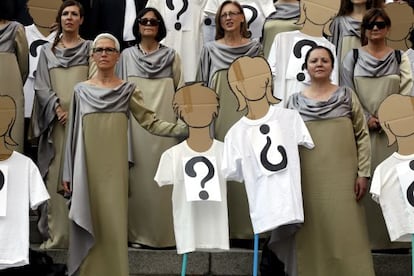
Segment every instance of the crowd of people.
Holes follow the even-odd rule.
[[[0,1],[0,95],[9,95],[16,102],[16,118],[9,137],[16,143],[8,143],[8,148],[23,153],[29,153],[23,146],[27,140],[37,148],[36,162],[50,197],[39,209],[39,230],[44,240],[41,249],[69,248],[69,275],[128,275],[127,246],[161,248],[175,246],[170,187],[159,188],[154,180],[161,154],[187,137],[187,125],[177,118],[172,105],[175,92],[187,82],[198,81],[215,91],[219,99],[219,110],[211,129],[215,139],[222,141],[232,126],[246,114],[234,96],[228,78],[228,68],[237,58],[263,56],[270,63],[274,80],[281,75],[274,65],[278,63],[274,39],[282,32],[300,32],[300,2],[295,0],[253,1],[258,6],[269,7],[269,1],[274,9],[264,21],[261,39],[252,38],[242,4],[232,0],[218,1],[215,16],[215,40],[200,44],[202,9],[197,16],[199,29],[192,41],[172,41],[170,21],[155,1],[122,1],[122,15],[115,25],[102,13],[111,13],[110,0],[86,1],[64,0],[58,10],[53,41],[41,46],[34,76],[32,112],[25,129],[25,96],[23,89],[29,70],[29,49],[24,26],[16,21],[25,9],[15,9],[17,1]],[[325,37],[333,47],[312,45],[304,58],[303,68],[310,79],[298,90],[280,94],[275,81],[270,86],[274,95],[288,95],[277,106],[297,110],[308,128],[316,148],[300,150],[305,221],[292,244],[298,259],[283,266],[292,275],[374,275],[370,250],[396,247],[390,244],[380,209],[366,194],[375,167],[396,149],[387,147],[387,138],[381,128],[377,113],[380,103],[391,94],[409,95],[414,91],[411,54],[388,46],[386,38],[392,24],[381,0],[341,0],[339,11],[330,26],[330,34]],[[230,239],[251,239],[253,234],[245,188],[240,184],[228,180],[228,214]],[[337,81],[331,81],[336,73]],[[414,43],[413,34],[409,38]]]

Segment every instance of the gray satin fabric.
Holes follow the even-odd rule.
[[[69,275],[73,275],[79,268],[82,262],[94,244],[94,236],[89,199],[87,169],[86,165],[82,126],[82,117],[87,114],[97,112],[121,112],[128,116],[129,102],[131,96],[135,89],[135,85],[131,83],[125,82],[116,88],[112,89],[101,88],[83,83],[76,85],[73,97],[68,124],[68,136],[66,147],[64,162],[63,180],[71,183],[72,187],[72,195],[69,216],[71,220],[71,227],[68,266]]]
[[[133,46],[128,48],[123,51],[117,68],[117,75],[126,80],[130,77],[155,78],[173,78],[173,73],[172,69],[175,56],[175,50],[171,48],[162,46],[156,51],[146,55],[139,50],[137,46]]]
[[[299,18],[300,14],[300,9],[299,2],[297,3],[276,3],[275,5],[276,11],[270,14],[266,19],[267,20],[281,19],[285,20]]]
[[[330,30],[332,34],[328,39],[330,41],[335,45],[337,46],[337,53],[339,53],[338,48],[339,47],[343,37],[348,36],[355,36],[359,38],[360,38],[361,34],[360,32],[361,22],[349,16],[337,16],[339,17],[335,17],[330,26]]]
[[[296,93],[292,95],[289,99],[287,104],[287,108],[295,109],[300,113],[302,118],[305,122],[307,121],[327,119],[331,119],[339,117],[346,117],[351,118],[352,114],[352,97],[351,90],[344,87],[339,87],[327,101],[319,101],[311,99],[306,97],[301,93]]]
[[[10,21],[10,22],[1,28],[0,29],[0,52],[8,52],[15,53],[15,38],[17,30],[21,25],[17,22],[13,21]]]
[[[39,56],[38,66],[37,67],[34,86],[35,92],[35,96],[31,123],[34,137],[39,137],[39,156],[42,156],[38,164],[42,177],[46,176],[50,163],[54,156],[53,143],[50,138],[53,128],[53,122],[56,116],[55,110],[56,106],[59,101],[56,91],[53,91],[52,83],[50,77],[49,70],[53,68],[67,68],[80,65],[88,65],[90,51],[92,43],[91,41],[85,41],[74,47],[66,49],[56,48],[52,53],[52,44],[48,43],[43,46]],[[84,80],[88,79],[86,74]]]
[[[232,47],[213,41],[206,43],[202,50],[201,55],[199,73],[197,79],[202,81],[210,87],[211,87],[212,83],[212,79],[215,73],[220,70],[228,68],[233,61],[237,58],[241,56],[248,56],[252,57],[257,56],[262,54],[262,47],[260,43],[254,40],[253,40],[248,43],[244,45]]]

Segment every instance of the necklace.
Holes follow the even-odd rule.
[[[73,46],[72,47],[78,44],[80,44],[78,43],[82,41],[80,40],[82,40],[80,36],[78,35],[76,40],[73,40],[75,41],[69,43],[69,45],[65,44],[63,40],[63,36],[61,36],[61,37],[58,44],[63,48],[72,48],[69,46]]]
[[[147,55],[158,50],[159,48],[160,50],[160,44],[158,43],[157,47],[155,49],[151,50],[146,50],[143,48],[141,43],[139,43],[138,46],[139,50],[145,55]]]

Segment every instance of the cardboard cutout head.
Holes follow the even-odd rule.
[[[16,119],[16,105],[14,99],[9,96],[5,95],[0,95],[0,136],[2,139],[3,146],[4,145],[16,146],[17,144],[11,136],[12,129]]]
[[[200,128],[209,127],[214,120],[218,115],[219,101],[216,92],[208,87],[204,86],[202,82],[198,82],[181,87],[174,95],[173,104],[173,108],[178,117],[186,123],[189,127],[196,128]]]
[[[46,0],[48,1],[40,0],[29,0],[28,5],[30,14],[32,17],[34,22],[40,31],[46,36],[50,31],[49,27],[56,21],[57,12],[62,2],[61,0]]]
[[[414,153],[414,97],[410,96],[405,96],[397,94],[392,94],[385,99],[381,104],[378,110],[378,115],[380,123],[388,138],[389,146],[397,142],[398,146],[398,151]],[[401,138],[405,140],[404,144],[398,142]]]
[[[257,101],[266,97],[268,105],[278,103],[281,101],[274,97],[272,91],[272,79],[271,68],[264,57],[254,57],[242,56],[244,57],[237,58],[230,66],[228,70],[228,80],[231,90],[237,98],[239,106],[237,111],[241,111],[247,108],[247,101]]]
[[[413,9],[406,3],[393,2],[385,5],[384,9],[387,13],[391,20],[392,24],[387,36],[387,45],[395,49],[407,50],[410,46],[408,40],[410,33],[413,28],[414,22],[414,18]]]
[[[331,34],[329,28],[330,24],[337,13],[339,9],[340,5],[340,0],[306,0],[304,1],[300,1],[300,17],[297,24],[303,24],[303,28],[301,31],[306,34],[313,36],[323,36],[323,34],[330,36]]]

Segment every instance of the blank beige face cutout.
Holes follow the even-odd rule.
[[[14,100],[12,97],[5,95],[0,95],[0,136],[1,140],[0,145],[0,159],[6,158],[10,155],[12,151],[6,146],[15,146],[18,144],[11,138],[11,133],[16,117],[16,105]]]
[[[385,5],[384,9],[390,18],[391,20],[391,27],[387,35],[387,45],[394,49],[407,50],[410,46],[409,38],[410,32],[414,25],[414,16],[413,9],[406,3],[391,2]]]
[[[394,94],[387,97],[381,104],[378,111],[378,115],[380,123],[388,138],[389,146],[396,142],[398,146],[398,153],[405,155],[414,154],[414,97],[410,96],[405,96],[397,94]]]

